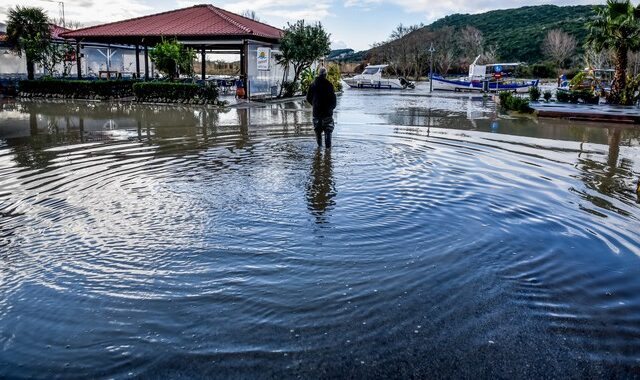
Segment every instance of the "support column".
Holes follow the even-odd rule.
[[[79,80],[82,79],[81,59],[81,54],[82,56],[81,50],[81,46],[79,42],[76,42],[76,57],[77,73],[77,77]]]
[[[149,69],[148,50],[148,46],[145,45],[144,48],[144,56],[145,74],[145,80],[149,80]]]
[[[206,78],[206,52],[204,46],[201,50],[201,76],[203,83],[205,82]]]
[[[244,84],[245,92],[245,96],[248,100],[250,95],[249,92],[248,83],[249,85],[248,76],[248,43],[245,39],[241,48],[241,76]]]
[[[139,59],[140,49],[139,45],[136,44],[135,49],[136,59],[135,64],[136,62],[136,79],[139,79],[140,77],[140,61]]]

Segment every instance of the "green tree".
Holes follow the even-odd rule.
[[[24,53],[26,57],[28,80],[34,79],[35,64],[42,61],[50,44],[51,35],[48,17],[43,9],[35,7],[29,7],[17,6],[14,8],[10,9],[7,20],[7,42],[20,57]]]
[[[193,62],[195,55],[193,49],[185,47],[176,40],[164,40],[156,45],[149,53],[151,59],[159,71],[169,76],[171,80],[175,79],[181,74],[185,74],[189,75],[193,74]]]
[[[294,74],[293,83],[297,83],[302,72],[310,67],[317,60],[330,53],[330,35],[324,30],[323,26],[319,23],[312,25],[305,24],[304,20],[300,20],[293,24],[288,24],[281,41],[280,50],[281,53],[276,57],[278,63],[286,67],[293,65]]]
[[[595,8],[596,18],[589,23],[589,33],[586,41],[597,51],[612,49],[614,53],[615,72],[608,101],[614,104],[620,104],[622,100],[622,94],[626,86],[626,74],[628,63],[628,51],[640,49],[640,6],[635,8],[629,0],[607,0],[606,6]]]

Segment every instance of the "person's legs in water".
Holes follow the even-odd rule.
[[[315,118],[313,119],[314,129],[314,130],[318,147],[322,147],[322,123],[321,119]]]
[[[332,134],[334,127],[334,121],[332,117],[327,118],[323,119],[323,124],[325,136],[325,145],[327,149],[331,148],[332,144]]]

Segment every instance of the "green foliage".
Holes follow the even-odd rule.
[[[49,21],[44,10],[40,8],[16,6],[15,8],[9,10],[7,21],[7,42],[20,57],[25,54],[27,63],[28,79],[34,79],[34,64],[43,61],[46,51],[50,44],[50,40],[51,36],[49,26]]]
[[[329,64],[327,67],[328,74],[327,75],[327,79],[331,82],[333,86],[335,91],[338,92],[342,91],[342,87],[341,74],[339,65],[335,64]]]
[[[297,82],[286,81],[282,84],[282,88],[284,92],[284,96],[287,97],[293,97],[300,89],[300,84]]]
[[[536,102],[540,99],[541,93],[538,87],[537,86],[533,86],[529,88],[529,96],[531,100],[532,101]]]
[[[552,92],[548,90],[543,92],[543,97],[545,101],[545,102],[549,102],[551,100],[552,96]]]
[[[217,101],[219,95],[218,90],[215,86],[203,86],[195,84],[183,83],[161,82],[140,82],[133,85],[133,91],[137,101],[144,101],[170,103],[179,102],[194,102],[202,104],[213,103]]]
[[[330,53],[330,35],[324,30],[323,26],[319,23],[312,25],[305,24],[304,20],[300,20],[293,24],[288,24],[280,43],[280,53],[276,58],[279,63],[286,67],[293,64],[294,74],[293,82],[297,83],[302,72],[310,67],[317,60]]]
[[[45,50],[41,62],[40,62],[48,76],[51,76],[56,74],[60,74],[64,77],[66,77],[70,74],[71,68],[74,62],[67,61],[66,59],[76,51],[71,44],[66,41],[62,43],[51,43]],[[60,63],[62,67],[62,72],[57,71]]]
[[[628,50],[635,51],[640,48],[640,4],[637,8],[628,0],[607,0],[606,7],[596,8],[596,18],[588,23],[589,31],[587,41],[596,51],[611,50],[615,51],[615,73],[610,92],[608,96],[608,101],[613,104],[623,104],[622,95],[626,87],[626,72],[628,60]]]
[[[136,81],[97,81],[75,80],[27,80],[19,82],[19,92],[22,96],[29,97],[38,97],[74,99],[90,99],[95,98],[102,99],[119,98],[133,96],[133,86]]]
[[[640,99],[640,75],[636,76],[637,77],[628,76],[625,86],[621,94],[621,99],[620,104],[625,105],[633,105],[637,103]]]
[[[556,93],[556,98],[558,102],[563,103],[575,103],[598,104],[599,102],[599,98],[593,91],[589,90],[565,90],[559,89]]]
[[[181,44],[176,40],[167,40],[163,39],[160,43],[156,44],[153,49],[149,53],[149,55],[159,71],[167,75],[172,80],[176,78],[181,74],[192,75],[193,73],[193,61],[195,58],[195,53],[192,48],[187,48]]]
[[[515,111],[523,113],[530,113],[534,111],[529,106],[529,99],[513,95],[513,93],[509,92],[501,92],[499,94],[500,104],[503,109],[508,110]]]
[[[536,63],[544,62],[544,57],[541,50],[541,45],[548,31],[552,29],[559,29],[575,37],[578,43],[576,54],[583,54],[582,45],[586,38],[587,32],[586,22],[594,17],[593,6],[568,6],[542,5],[492,11],[480,14],[459,14],[449,15],[424,28],[435,30],[450,28],[460,30],[468,26],[474,27],[482,32],[487,46],[497,46],[497,55],[503,60]],[[555,67],[552,75],[540,75],[535,77],[555,77]]]
[[[309,88],[315,79],[316,77],[316,71],[309,68],[309,69],[304,70],[301,75],[300,87],[303,94],[307,93]]]

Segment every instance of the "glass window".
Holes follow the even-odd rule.
[[[363,74],[370,75],[376,74],[379,70],[379,68],[366,68]]]

